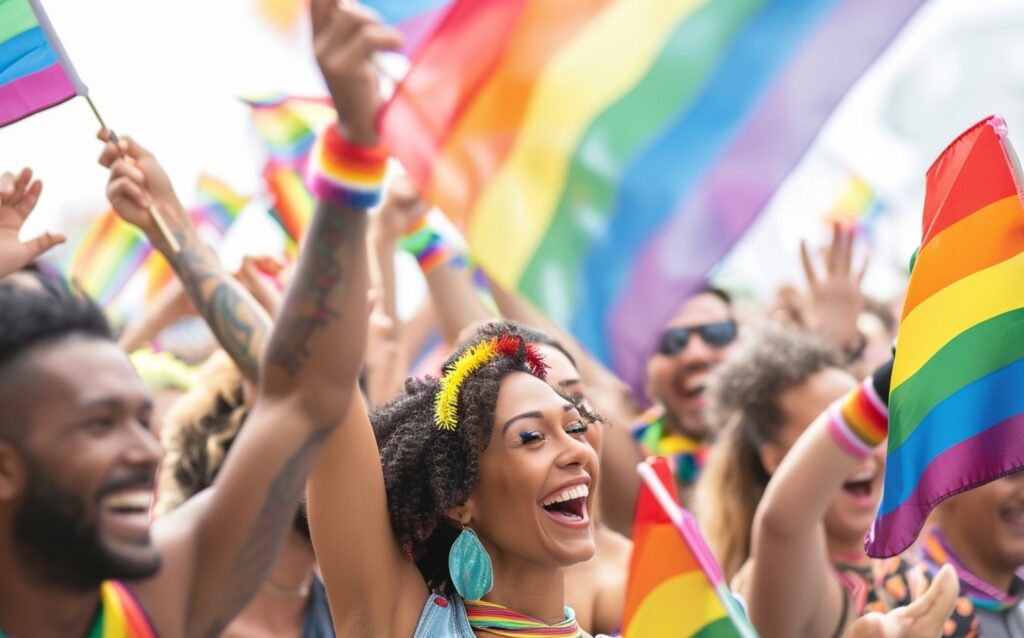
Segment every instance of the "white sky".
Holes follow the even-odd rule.
[[[860,173],[893,207],[883,224],[868,282],[869,290],[883,296],[898,291],[899,274],[917,241],[924,171],[944,145],[970,124],[991,112],[1003,113],[1019,149],[1024,143],[1024,3],[1014,0],[931,0],[836,112],[807,156],[718,274],[725,283],[763,294],[782,281],[798,281],[797,245],[802,237],[819,238],[825,227],[817,221],[835,200],[847,167]],[[199,172],[209,172],[244,192],[257,189],[261,156],[239,96],[270,91],[317,95],[324,91],[313,63],[306,26],[290,37],[276,32],[259,18],[255,0],[178,0],[172,3],[147,0],[46,0],[47,10],[80,74],[109,125],[120,133],[130,133],[157,154],[184,199],[189,197]],[[52,229],[72,234],[105,208],[105,172],[95,163],[101,146],[93,137],[98,127],[83,99],[76,100],[0,130],[0,169],[32,166],[45,183],[44,195],[28,230]],[[247,246],[267,242],[262,250],[273,250],[274,243],[256,221],[245,233]],[[413,283],[402,295],[403,306],[410,309],[423,289]],[[239,252],[237,238],[227,252]]]

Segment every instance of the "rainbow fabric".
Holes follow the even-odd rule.
[[[293,168],[271,163],[265,167],[263,175],[265,183],[271,197],[273,207],[269,213],[281,226],[287,237],[287,250],[291,256],[296,256],[298,245],[312,219],[315,208],[315,200],[309,191],[301,174]]]
[[[153,251],[141,232],[119,218],[113,210],[108,210],[92,223],[74,249],[70,266],[70,276],[87,293],[103,306],[109,306]]]
[[[250,108],[251,120],[268,154],[270,161],[286,166],[303,168],[319,131],[336,116],[329,99],[285,95],[280,92],[267,95],[242,99]]]
[[[648,638],[654,636],[681,636],[705,638],[757,636],[726,587],[721,571],[698,530],[692,515],[679,507],[675,482],[666,459],[652,456],[648,463],[674,509],[672,514],[666,511],[645,481],[638,502],[633,531],[634,548],[630,562],[623,626],[623,638]],[[727,611],[722,599],[728,600],[731,609]]]
[[[402,33],[404,38],[403,53],[410,55],[414,54],[429,37],[440,23],[453,0],[367,0],[363,3],[371,7],[378,12],[385,21],[396,26]]]
[[[579,638],[586,636],[581,629],[571,608],[565,607],[565,619],[554,625],[548,625],[536,619],[514,611],[503,606],[481,600],[464,602],[468,622],[472,628],[483,630],[491,634],[511,638]]]
[[[225,183],[209,175],[203,174],[197,179],[195,201],[190,213],[194,223],[211,227],[220,238],[224,235],[247,204],[249,199],[235,191]]]
[[[100,589],[101,604],[99,612],[88,634],[88,638],[156,638],[156,634],[145,612],[133,594],[120,581],[104,581]],[[6,638],[6,634],[0,629],[0,638]]]
[[[1024,468],[1024,331],[1024,206],[1021,199],[1020,172],[1002,118],[990,117],[972,127],[946,148],[927,173],[922,242],[914,264],[905,301],[891,382],[888,453],[882,504],[866,543],[869,556],[894,556],[913,543],[932,508],[947,497]]]
[[[858,175],[851,173],[847,178],[838,198],[824,218],[827,222],[869,231],[885,209],[885,205],[869,185]]]
[[[856,0],[805,0],[785,3],[756,0],[509,0],[498,2],[457,1],[414,57],[412,67],[382,116],[384,137],[429,200],[450,216],[468,237],[473,257],[500,285],[520,290],[637,388],[660,327],[746,230],[809,145],[839,100],[921,4],[921,0],[893,0],[868,7]]]
[[[45,13],[39,0],[4,0],[0,5],[0,126],[4,126],[61,103],[79,95],[87,95],[87,89],[81,81]]]

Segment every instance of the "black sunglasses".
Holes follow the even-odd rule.
[[[736,339],[738,332],[738,326],[734,320],[687,327],[668,328],[662,335],[658,351],[665,356],[676,356],[686,348],[692,333],[696,332],[707,345],[716,348],[721,348],[731,343]]]

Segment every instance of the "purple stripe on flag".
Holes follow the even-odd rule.
[[[721,260],[752,223],[815,138],[820,129],[850,87],[885,48],[923,0],[893,0],[868,8],[856,0],[846,0],[834,9],[767,94],[742,131],[702,181],[701,186],[657,233],[642,251],[608,324],[615,369],[637,389],[641,388],[645,364],[654,347],[658,332],[683,300],[700,286],[713,266]]]
[[[402,53],[410,57],[414,56],[421,46],[432,34],[451,5],[447,4],[407,20],[397,26],[403,35]]]
[[[76,89],[67,76],[60,64],[54,64],[38,72],[27,76],[7,84],[0,86],[0,126],[4,126],[61,103],[77,95]]]
[[[899,507],[876,520],[865,541],[865,547],[871,557],[887,557],[896,555],[912,544],[920,532],[931,510],[941,502],[951,496],[1017,471],[1024,466],[1024,414],[1009,418],[977,435],[950,447],[931,462],[921,475],[914,491]],[[877,544],[875,539],[885,539]]]

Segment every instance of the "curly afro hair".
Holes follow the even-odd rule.
[[[532,372],[527,359],[527,344],[532,342],[519,325],[511,322],[495,322],[483,325],[445,363],[442,370],[446,374],[462,354],[480,342],[506,335],[519,338],[518,352],[513,356],[498,356],[471,373],[462,386],[457,403],[458,425],[453,431],[443,431],[434,422],[434,403],[440,382],[436,379],[409,379],[406,383],[406,394],[374,410],[370,415],[380,452],[392,528],[405,554],[414,561],[432,590],[443,593],[453,592],[447,561],[448,553],[459,531],[448,518],[447,510],[466,502],[477,479],[479,456],[489,444],[500,383],[505,376],[514,372]]]

